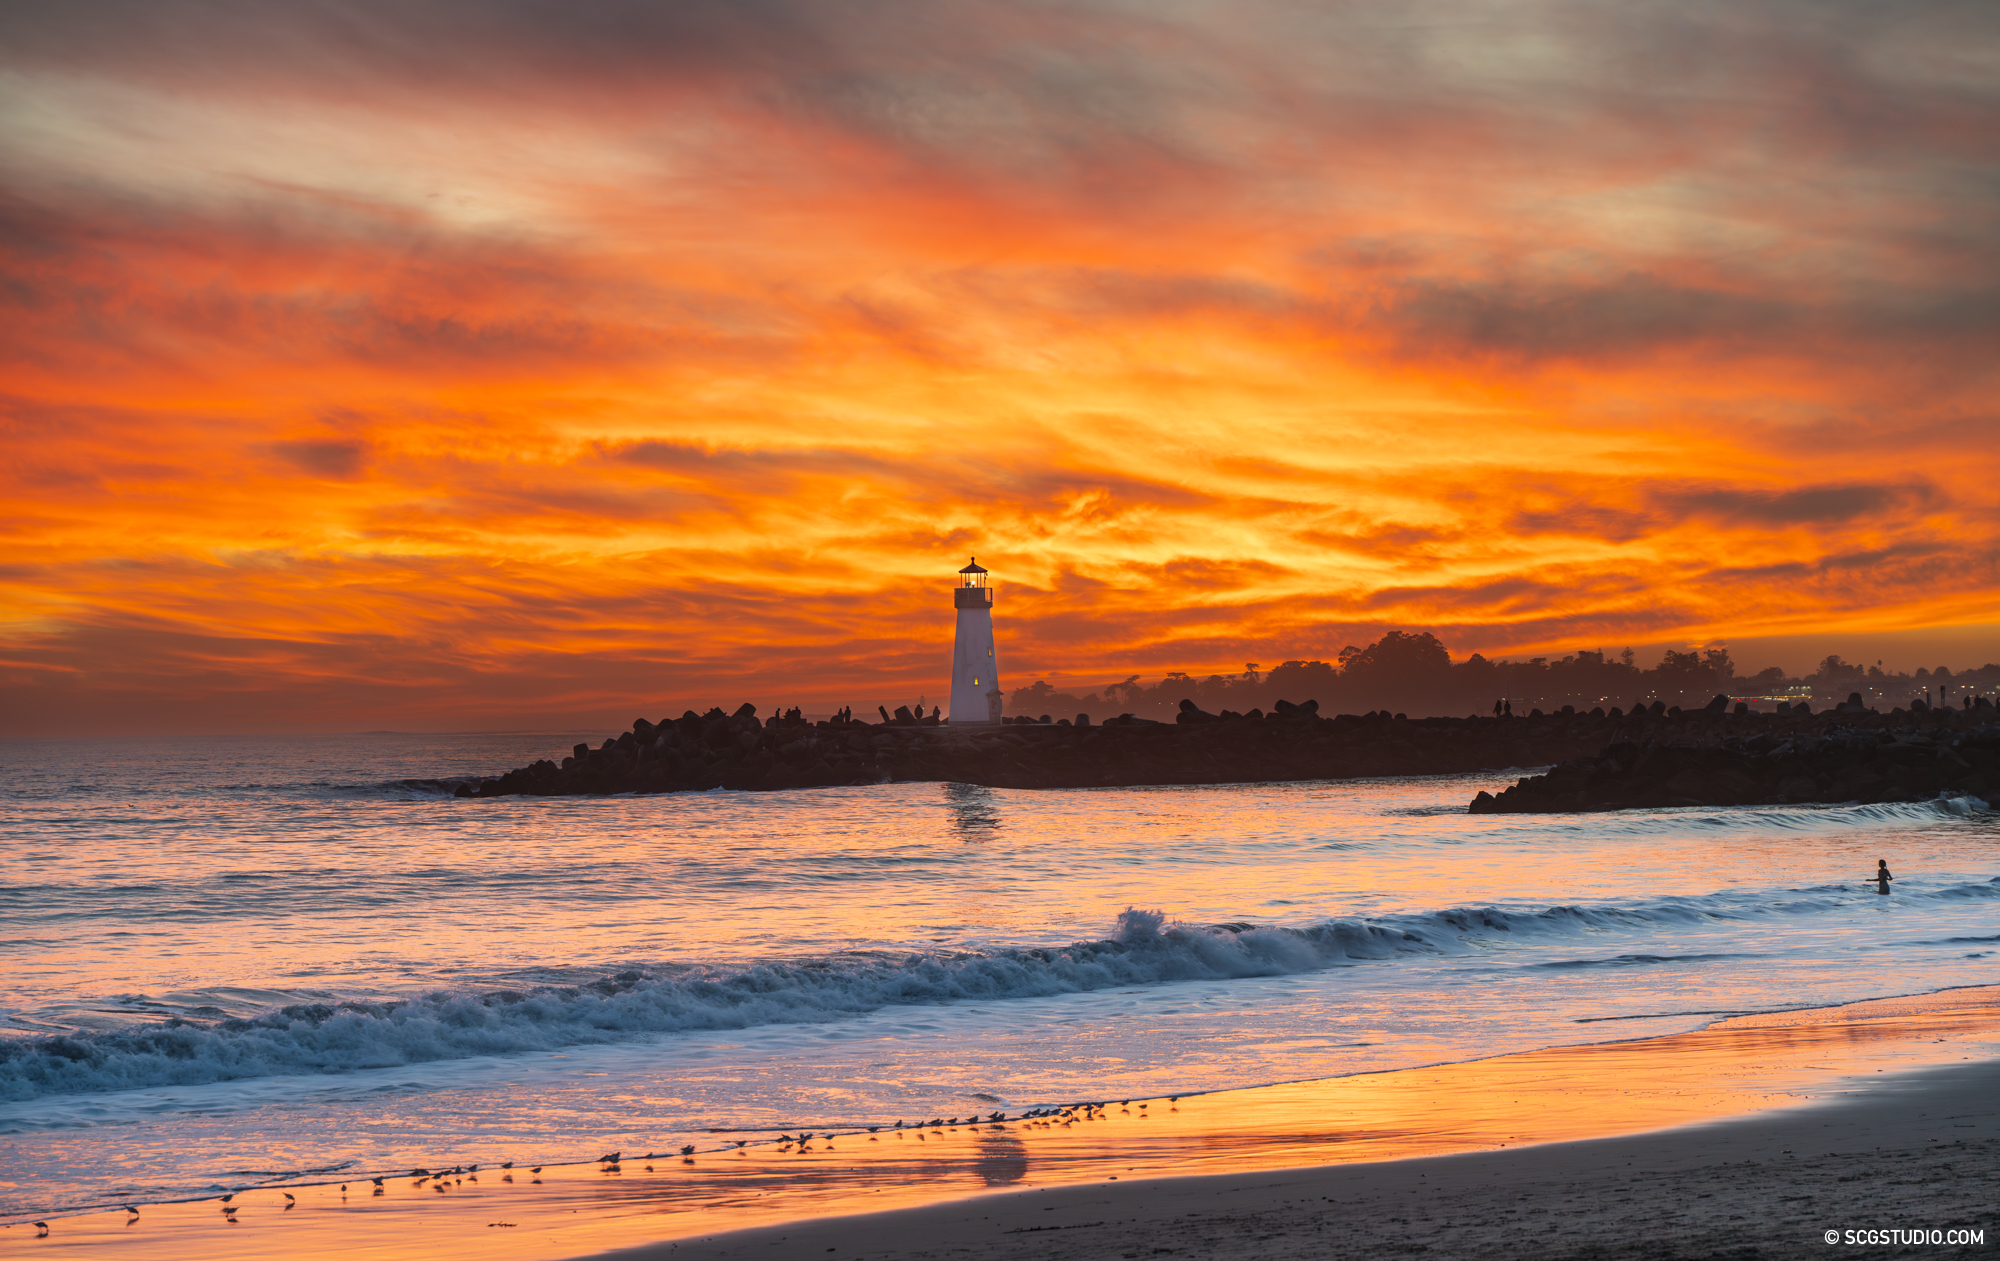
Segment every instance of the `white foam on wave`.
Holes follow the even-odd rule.
[[[347,1001],[289,1005],[248,1020],[174,1021],[130,1030],[0,1041],[0,1100],[201,1084],[277,1075],[330,1073],[559,1048],[666,1033],[833,1021],[889,1007],[1045,997],[1140,984],[1280,976],[1363,962],[1490,952],[1622,931],[1655,933],[1772,916],[1808,916],[1840,909],[1859,897],[1849,885],[1665,899],[1646,903],[1518,909],[1470,907],[1371,919],[1336,919],[1297,929],[1238,924],[1203,926],[1170,923],[1162,912],[1128,908],[1109,937],[1062,947],[778,961],[726,970],[677,968],[662,976],[635,969],[576,986],[552,985],[516,990],[438,991],[402,1002]],[[1906,894],[1953,901],[2000,898],[1998,879]]]

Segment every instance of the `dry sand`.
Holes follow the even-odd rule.
[[[242,1191],[226,1215],[216,1199],[55,1219],[46,1239],[19,1223],[0,1231],[0,1251],[31,1246],[38,1255],[161,1259],[462,1257],[541,1261],[626,1250],[629,1258],[1287,1257],[1424,1253],[1446,1256],[1784,1256],[1800,1250],[1886,1256],[1882,1250],[1818,1243],[1824,1229],[1989,1227],[1996,1191],[1994,1112],[2000,1104],[2000,986],[1735,1020],[1693,1033],[1503,1056],[1491,1060],[1165,1100],[1112,1102],[1093,1117],[965,1124],[737,1148],[713,1135],[693,1157],[628,1158],[615,1170],[594,1165],[466,1172],[443,1179],[388,1176],[378,1193],[369,1182]]]

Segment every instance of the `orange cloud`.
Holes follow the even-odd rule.
[[[1992,22],[1972,13],[1913,15],[1889,36],[1842,12],[1803,26],[1779,6],[1638,6],[1615,24],[1587,5],[1539,3],[1501,17],[1440,1],[1392,26],[1362,7],[948,4],[927,14],[803,0],[616,8],[425,0],[291,11],[250,4],[124,4],[0,14],[0,108],[13,120],[0,211],[0,416],[7,438],[0,650],[9,731],[593,723],[744,698],[828,707],[938,690],[950,628],[941,592],[966,553],[995,568],[1008,670],[1107,677],[1323,655],[1392,627],[1433,627],[1460,653],[2000,624],[2000,445],[1993,441],[2000,274],[1993,252]]]

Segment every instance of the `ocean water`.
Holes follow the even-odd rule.
[[[2000,982],[2000,820],[1966,799],[1912,805],[1637,811],[1585,816],[1466,816],[1466,801],[1523,773],[1284,784],[1031,792],[936,784],[598,799],[460,801],[438,781],[514,767],[600,733],[523,735],[282,737],[0,742],[0,1217],[11,1219],[307,1177],[451,1164],[588,1160],[602,1150],[716,1144],[708,1129],[819,1128],[1245,1086],[1676,1032],[1735,1014]],[[1864,880],[1880,857],[1899,877],[1887,897]]]

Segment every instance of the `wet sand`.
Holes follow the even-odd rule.
[[[1009,1261],[1147,1257],[1269,1259],[1427,1255],[1453,1258],[1756,1257],[1909,1255],[1895,1246],[1850,1246],[1845,1231],[1900,1228],[1981,1229],[1985,1246],[1923,1246],[1909,1252],[1945,1256],[2000,1253],[2000,1062],[1981,1062],[1885,1077],[1886,1086],[1820,1105],[1628,1137],[1547,1144],[1511,1150],[1293,1170],[1149,1180],[1016,1193],[890,1213],[812,1221],[610,1253],[603,1261],[686,1261],[826,1255],[872,1261]],[[1826,1230],[1842,1231],[1842,1243],[1828,1247]]]
[[[1424,1250],[1449,1256],[1699,1255],[1756,1247],[1760,1256],[1824,1249],[1823,1229],[1984,1226],[1994,1248],[1995,1123],[2000,1107],[2000,988],[1988,987],[1813,1011],[1734,1019],[1695,1033],[1512,1055],[1479,1062],[1155,1101],[1111,1101],[1095,1115],[858,1134],[736,1149],[720,1134],[696,1153],[553,1169],[463,1172],[439,1183],[408,1176],[315,1187],[242,1192],[231,1222],[215,1200],[53,1220],[48,1239],[19,1224],[0,1232],[0,1243],[80,1256],[235,1258],[277,1256],[566,1258],[629,1248],[629,1258],[782,1256],[895,1257],[1295,1256]],[[1607,1036],[1642,1032],[1620,1021]]]

